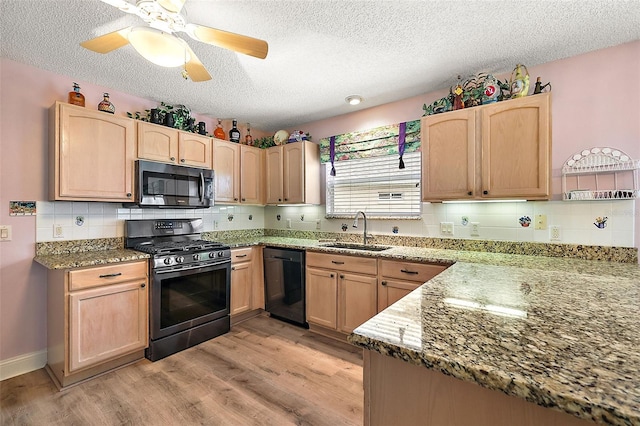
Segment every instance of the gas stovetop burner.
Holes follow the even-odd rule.
[[[203,240],[190,240],[188,241],[179,241],[155,242],[147,242],[139,244],[133,247],[136,250],[151,254],[155,254],[159,255],[186,252],[207,251],[223,247],[222,243]]]

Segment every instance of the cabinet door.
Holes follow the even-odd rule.
[[[241,169],[240,186],[241,202],[249,204],[264,204],[263,180],[263,174],[264,150],[244,145],[241,145]]]
[[[171,163],[178,164],[178,131],[175,129],[155,124],[143,122],[138,123],[138,158],[146,159],[166,163]]]
[[[283,146],[277,146],[266,149],[266,204],[278,204],[283,203],[284,196],[283,195]]]
[[[69,372],[74,372],[147,347],[148,337],[148,288],[146,280],[138,280],[129,282],[69,293]]]
[[[122,201],[132,201],[133,185],[133,172],[135,156],[135,124],[133,120],[62,103],[58,105],[60,109],[58,118],[59,122],[52,125],[60,132],[51,140],[55,144],[52,151],[55,157],[51,166],[54,172],[53,186],[51,193],[53,200]]]
[[[298,142],[285,145],[283,149],[283,194],[285,203],[305,203],[305,168],[304,143]]]
[[[339,273],[338,290],[338,329],[343,332],[350,333],[357,327],[374,316],[377,312],[377,278],[373,276],[369,276],[345,273]]]
[[[337,328],[337,273],[333,271],[306,267],[306,314],[308,323],[312,323],[336,330]]]
[[[240,145],[233,143],[220,140],[214,138],[214,144],[213,165],[215,180],[215,202],[234,203],[239,202],[240,194]]]
[[[463,110],[423,117],[421,123],[422,165],[422,201],[434,201],[470,198],[474,197],[475,177],[475,157],[476,133],[475,110]]]
[[[379,312],[396,302],[417,288],[422,285],[422,283],[401,281],[386,279],[382,279],[378,288],[377,300],[378,302],[378,312]]]
[[[242,263],[233,264],[231,273],[230,314],[233,315],[251,310],[252,280],[252,271],[251,262],[242,262]]]
[[[185,132],[179,132],[178,156],[179,160],[179,164],[203,168],[207,169],[211,169],[212,165],[212,143],[211,138],[201,135]]]
[[[550,168],[551,146],[550,121],[550,94],[541,94],[516,100],[506,101],[483,107],[481,111],[482,123],[482,198],[507,198],[512,197],[532,199],[550,199]]]

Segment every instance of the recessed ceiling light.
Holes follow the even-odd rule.
[[[351,105],[356,105],[360,104],[363,100],[363,99],[361,96],[357,95],[351,95],[346,98],[345,101]]]

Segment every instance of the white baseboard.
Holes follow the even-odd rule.
[[[30,353],[0,361],[0,381],[43,368],[47,362],[47,349],[44,350]]]

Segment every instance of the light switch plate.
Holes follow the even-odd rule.
[[[9,225],[0,225],[0,241],[11,241],[12,239],[12,227]]]

